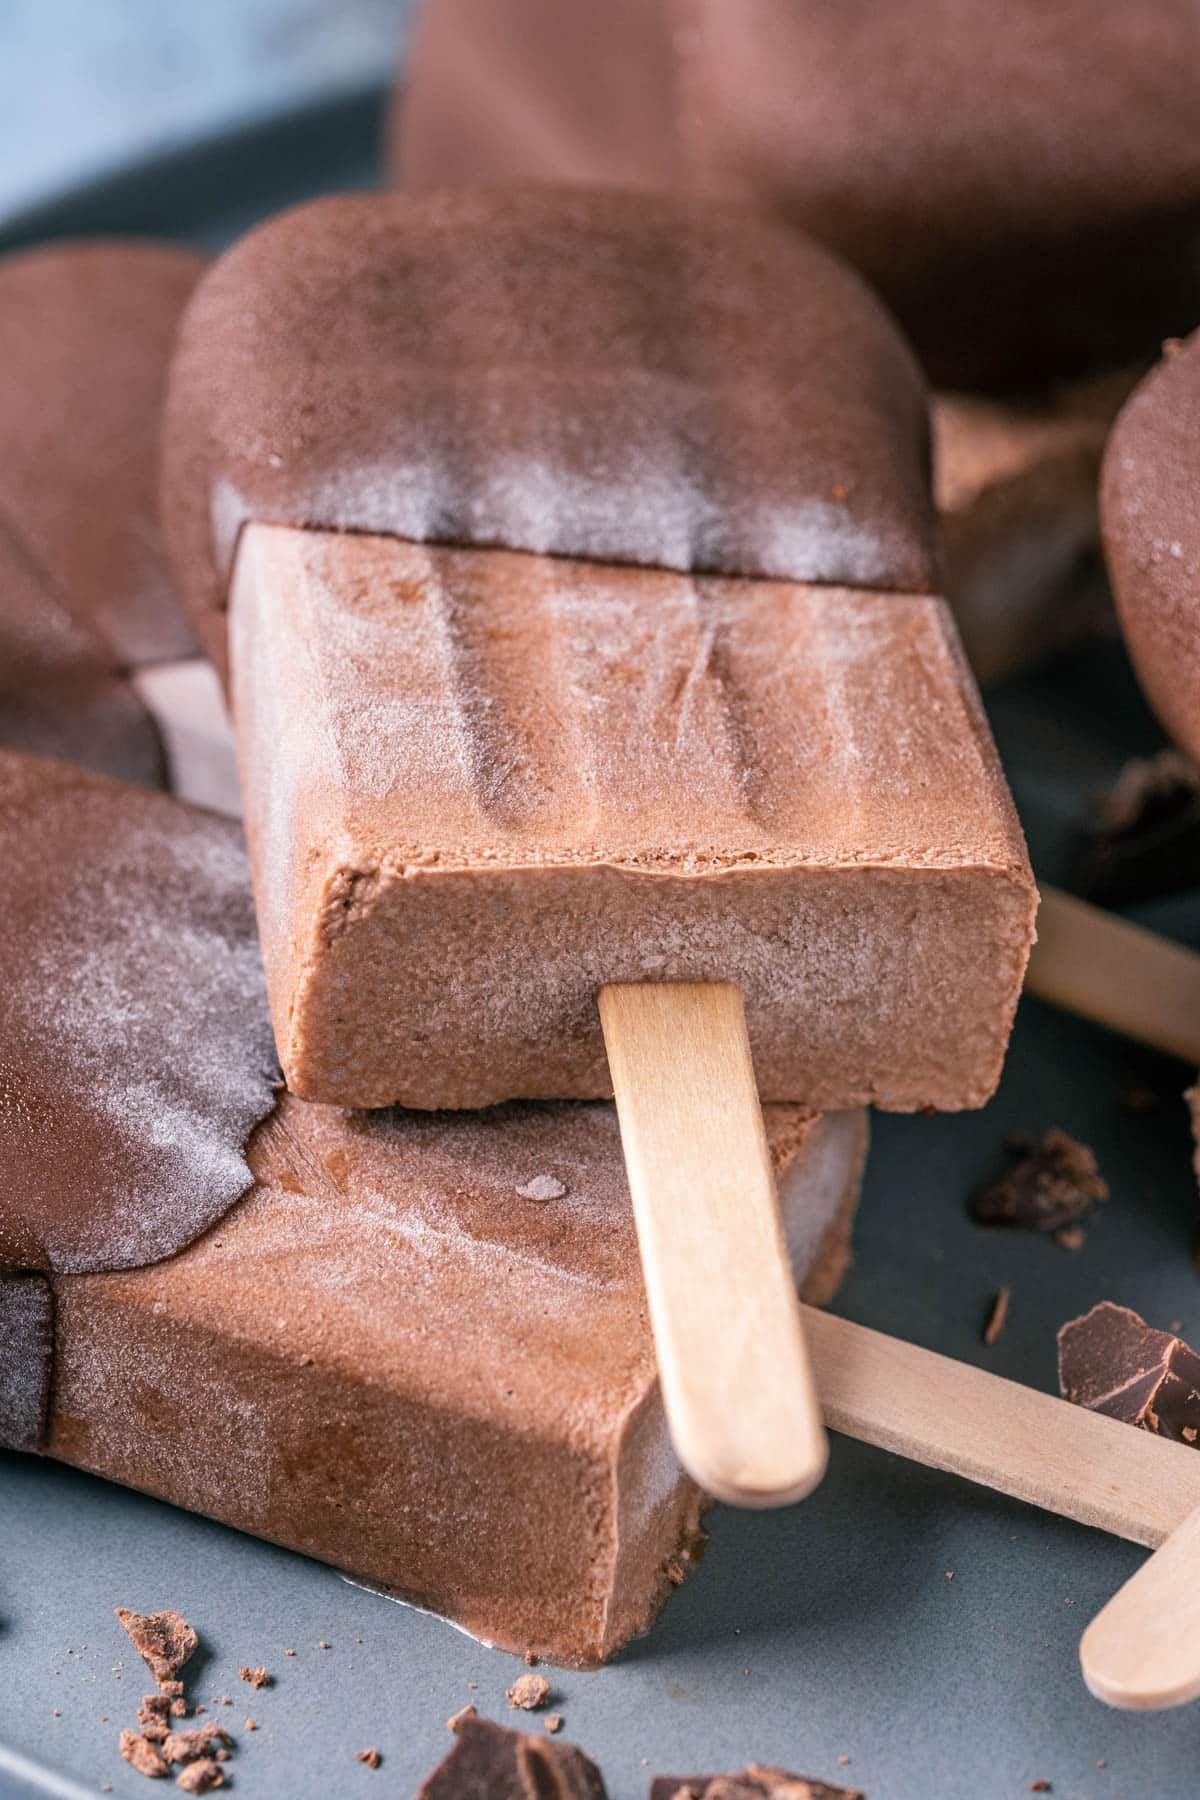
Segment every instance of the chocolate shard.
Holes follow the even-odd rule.
[[[1059,1389],[1067,1400],[1170,1439],[1193,1445],[1200,1441],[1200,1355],[1174,1333],[1154,1329],[1129,1308],[1106,1301],[1095,1305],[1088,1313],[1063,1325],[1058,1333]]]
[[[1057,1128],[1046,1131],[1040,1144],[1025,1140],[1009,1142],[1009,1152],[1018,1159],[1001,1178],[979,1189],[972,1199],[972,1212],[980,1224],[1054,1232],[1076,1223],[1090,1212],[1095,1203],[1107,1199],[1109,1192],[1091,1149]]]
[[[474,1715],[461,1716],[455,1726],[456,1743],[451,1751],[426,1779],[418,1791],[417,1800],[476,1800],[485,1794],[489,1800],[606,1800],[606,1791],[600,1772],[585,1754],[574,1745],[520,1733]]]
[[[675,1776],[656,1776],[651,1783],[650,1800],[867,1800],[862,1791],[796,1774],[777,1767],[751,1763],[742,1771],[730,1774],[681,1777]]]

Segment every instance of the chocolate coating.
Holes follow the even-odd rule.
[[[0,752],[0,1164],[0,1267],[61,1273],[139,1266],[179,1250],[224,1213],[252,1182],[242,1150],[252,1129],[275,1106],[274,1060],[241,836],[231,824],[156,795],[55,763]]]
[[[393,131],[393,169],[412,188],[527,179],[617,183],[733,196],[812,233],[861,269],[895,309],[936,381],[965,386],[1026,384],[1148,352],[1166,332],[1188,329],[1200,313],[1200,11],[1191,0],[1144,0],[1134,7],[1086,0],[889,0],[607,0],[429,0],[414,39]]]
[[[95,240],[58,244],[7,256],[0,263],[0,517],[44,581],[80,623],[96,633],[120,668],[195,654],[195,643],[169,574],[157,522],[157,432],[168,363],[180,314],[204,265],[201,256],[175,246],[138,240]]]
[[[72,761],[102,773],[153,786],[164,785],[163,753],[154,724],[101,638],[87,621],[76,616],[45,572],[0,519],[0,746]]]
[[[218,655],[224,630],[210,618],[222,604],[238,533],[246,521],[376,532],[420,541],[482,545],[668,568],[923,591],[935,581],[925,400],[918,370],[889,319],[853,273],[803,238],[733,212],[681,200],[597,191],[537,190],[341,197],[304,206],[252,232],[207,274],[186,314],[170,382],[164,443],[164,519],[180,582]]]
[[[1140,385],[1119,416],[1105,454],[1101,491],[1101,510],[1104,544],[1123,632],[1142,685],[1169,733],[1194,757],[1200,757],[1200,331],[1168,355]]]

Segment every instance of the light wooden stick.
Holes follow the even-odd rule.
[[[934,1468],[945,1470],[1039,1507],[1154,1549],[1163,1543],[1200,1503],[1200,1455],[1192,1448],[1160,1438],[1053,1396],[825,1313],[803,1308],[805,1328],[825,1418],[832,1429]]]
[[[1037,924],[1038,941],[1031,956],[1025,984],[1027,992],[1196,1065],[1200,1065],[1200,954],[1049,886],[1042,886]]]
[[[737,1506],[766,1507],[801,1499],[819,1482],[827,1463],[827,1446],[801,1326],[750,1055],[741,992],[728,982],[609,985],[600,990],[599,1005],[613,1081],[668,1423],[681,1462],[707,1491]]]
[[[184,660],[150,665],[133,672],[130,682],[155,722],[164,748],[171,791],[180,799],[234,816],[242,811],[232,730],[217,674],[209,662],[197,657]]]
[[[1200,1697],[1200,1584],[1196,1579],[1200,1561],[1200,1512],[1198,1508],[1177,1528],[1158,1551],[1121,1588],[1084,1631],[1079,1656],[1086,1683],[1093,1694],[1110,1705],[1129,1710],[1156,1710],[1176,1706]]]

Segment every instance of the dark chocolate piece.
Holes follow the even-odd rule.
[[[1074,891],[1100,905],[1117,908],[1200,886],[1200,769],[1188,756],[1169,748],[1150,758],[1130,760],[1099,804],[1095,820],[1084,833],[1071,883]]]
[[[887,315],[856,276],[811,241],[745,213],[668,197],[559,189],[354,196],[316,201],[260,226],[225,255],[202,281],[184,319],[171,376],[164,430],[164,521],[178,577],[214,654],[224,656],[220,612],[239,531],[247,520],[388,534],[423,542],[487,546],[667,569],[928,592],[936,583],[925,393],[914,360]]]
[[[543,0],[428,0],[409,46],[393,131],[393,168],[409,186],[430,188],[482,181],[563,180],[725,194],[818,237],[859,267],[891,304],[939,382],[955,386],[1020,385],[1151,353],[1164,333],[1191,329],[1200,314],[1200,11],[1191,0],[1141,0],[1135,7],[1084,0],[887,0],[607,0],[603,7]]]
[[[1088,1313],[1063,1325],[1058,1333],[1059,1389],[1067,1400],[1176,1441],[1194,1445],[1200,1438],[1200,1356],[1177,1335],[1152,1328],[1133,1310],[1107,1301],[1095,1305]]]
[[[157,520],[157,434],[168,365],[181,312],[205,264],[202,256],[179,246],[140,240],[96,239],[41,246],[0,259],[0,449],[0,518],[77,621],[93,630],[121,668],[196,654],[195,641],[169,572]]]
[[[1047,1130],[1040,1144],[1021,1139],[1010,1141],[1008,1151],[1018,1159],[1002,1177],[978,1190],[972,1200],[973,1215],[980,1224],[1052,1232],[1072,1226],[1091,1212],[1094,1203],[1108,1199],[1109,1188],[1100,1175],[1092,1149],[1057,1129]]]
[[[512,1730],[474,1715],[460,1717],[455,1725],[455,1746],[419,1788],[417,1800],[516,1800],[605,1800],[606,1790],[599,1770],[577,1746]]]
[[[649,1800],[867,1800],[862,1791],[795,1774],[780,1768],[753,1763],[741,1771],[731,1774],[681,1777],[659,1776],[652,1780]]]
[[[1182,748],[1200,761],[1200,335],[1199,331],[1182,345],[1168,346],[1164,359],[1137,389],[1119,416],[1106,448],[1101,485],[1101,513],[1104,544],[1123,633],[1140,680],[1167,731]]]

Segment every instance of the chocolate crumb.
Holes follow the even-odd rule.
[[[129,1728],[125,1728],[120,1733],[118,1743],[121,1756],[138,1772],[150,1779],[169,1775],[169,1765],[156,1743]]]
[[[317,1647],[323,1650],[327,1650],[332,1647],[330,1642],[326,1640],[319,1640]]]
[[[450,1716],[446,1722],[447,1728],[452,1732],[457,1733],[463,1721],[469,1717],[475,1716],[477,1710],[473,1703],[467,1703]]]
[[[176,1779],[176,1785],[188,1793],[201,1794],[223,1787],[225,1783],[225,1773],[216,1761],[211,1759],[201,1759],[188,1766]]]
[[[1077,1252],[1082,1248],[1086,1240],[1086,1235],[1082,1227],[1078,1224],[1060,1228],[1053,1234],[1055,1243],[1064,1250],[1070,1252]]]
[[[505,1692],[511,1708],[530,1711],[541,1709],[551,1693],[551,1683],[543,1676],[531,1674],[519,1677]]]
[[[170,1700],[169,1707],[169,1714],[173,1717],[187,1717],[187,1707],[186,1700],[182,1697],[177,1697]]]
[[[380,1767],[382,1759],[381,1754],[377,1748],[371,1747],[356,1752],[356,1759],[374,1771]]]
[[[1134,1081],[1126,1084],[1119,1092],[1118,1101],[1124,1110],[1134,1113],[1147,1113],[1159,1111],[1161,1104],[1160,1097],[1153,1089],[1143,1083]]]
[[[181,1697],[184,1693],[184,1683],[177,1679],[164,1679],[159,1682],[160,1692],[171,1697]]]
[[[978,1189],[972,1201],[973,1214],[980,1224],[1054,1232],[1073,1225],[1089,1214],[1096,1202],[1108,1199],[1109,1189],[1099,1173],[1093,1150],[1054,1127],[1045,1133],[1040,1144],[1022,1138],[1009,1140],[1009,1152],[1018,1158],[1013,1167],[997,1180]]]
[[[176,1611],[166,1610],[148,1615],[135,1613],[125,1608],[115,1608],[116,1616],[147,1664],[162,1692],[182,1692],[182,1683],[168,1687],[198,1646],[197,1634]]]
[[[547,1733],[552,1735],[557,1733],[561,1728],[563,1721],[562,1715],[558,1713],[548,1713],[544,1720],[544,1727]]]
[[[168,1718],[170,1702],[165,1695],[156,1693],[143,1697],[138,1710],[138,1723],[142,1728],[143,1735],[151,1740],[160,1741],[166,1737],[169,1731]]]
[[[240,1678],[249,1683],[256,1690],[266,1686],[272,1685],[272,1678],[264,1666],[248,1666],[242,1665],[239,1670]]]
[[[998,1341],[1004,1330],[1007,1320],[1011,1295],[1009,1286],[1002,1286],[995,1294],[983,1329],[982,1340],[986,1346],[992,1346]]]
[[[293,1648],[287,1648],[284,1653],[286,1657],[293,1658],[297,1654]]]
[[[1029,1783],[1029,1792],[1048,1793],[1052,1792],[1052,1785],[1048,1780],[1042,1779],[1037,1779]]]
[[[527,1650],[524,1654],[523,1659],[527,1666],[532,1667],[538,1666],[539,1659],[535,1653],[531,1650]]]
[[[162,1747],[166,1761],[188,1763],[213,1755],[213,1745],[232,1746],[233,1740],[224,1728],[214,1722],[210,1722],[201,1728],[169,1733]]]
[[[257,1730],[257,1722],[252,1718],[247,1718],[244,1723],[244,1728],[248,1731],[253,1731]]]

